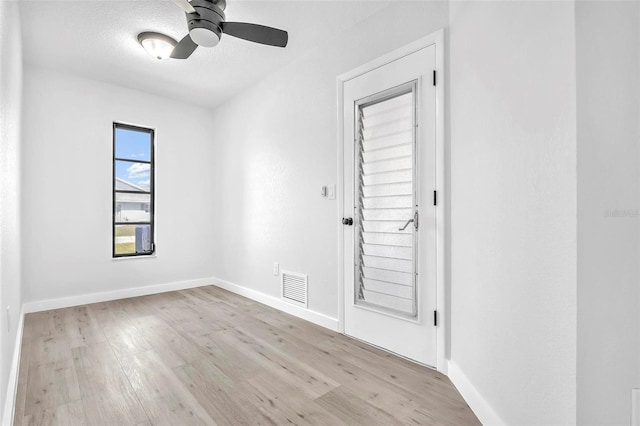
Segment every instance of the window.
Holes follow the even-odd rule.
[[[154,130],[145,128],[122,124],[114,123],[113,128],[113,233],[113,257],[122,257],[152,254],[155,250],[154,235]]]

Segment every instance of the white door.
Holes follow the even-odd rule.
[[[435,138],[436,96],[434,77],[436,54],[435,45],[431,45],[345,82],[343,91],[344,113],[344,210],[343,215],[344,231],[345,333],[354,337],[430,366],[436,366],[436,212],[435,208],[436,146]]]

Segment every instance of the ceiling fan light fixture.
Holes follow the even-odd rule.
[[[288,33],[283,30],[262,25],[242,22],[227,22],[225,16],[226,0],[172,0],[184,10],[189,33],[182,38],[170,55],[173,59],[188,59],[197,47],[213,47],[219,44],[223,33],[233,37],[256,43],[278,47],[286,47],[288,40]]]
[[[160,60],[168,59],[177,43],[176,40],[164,34],[153,32],[143,32],[138,35],[138,41],[148,54],[157,59]]]
[[[200,46],[205,47],[215,47],[220,41],[220,36],[207,28],[201,28],[197,27],[193,28],[189,31],[189,34],[194,43]]]

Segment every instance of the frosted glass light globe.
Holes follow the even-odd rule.
[[[220,39],[218,35],[214,32],[204,28],[194,28],[189,31],[190,36],[194,43],[200,46],[205,47],[214,47],[219,43]]]
[[[146,32],[138,35],[138,40],[147,53],[158,60],[168,59],[177,43],[175,40],[170,37],[163,34],[150,32]]]

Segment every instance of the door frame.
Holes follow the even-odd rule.
[[[445,63],[444,28],[360,66],[337,77],[337,146],[338,154],[336,195],[338,214],[338,280],[339,307],[338,330],[345,334],[344,259],[344,225],[340,223],[344,209],[344,196],[343,192],[344,180],[344,86],[347,81],[432,45],[436,48],[436,148],[436,188],[437,194],[436,221],[436,306],[438,313],[438,324],[436,328],[436,369],[447,375],[447,361],[446,354],[448,330],[447,295],[446,291],[448,279],[446,275],[446,248],[445,233],[447,217],[445,208],[448,197],[445,184],[445,86],[446,82]]]

